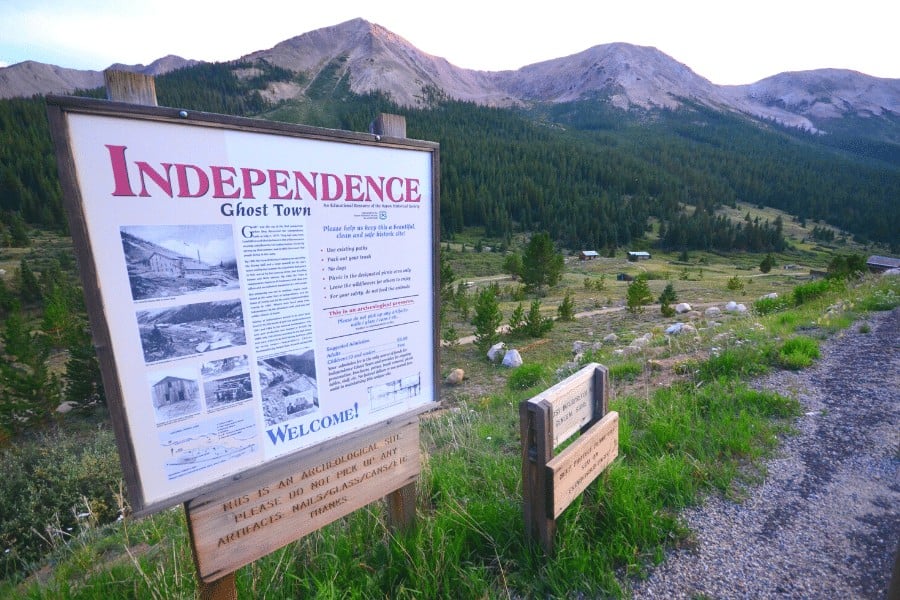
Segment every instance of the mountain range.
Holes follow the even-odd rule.
[[[830,69],[782,73],[748,85],[717,86],[656,48],[619,43],[594,46],[579,53],[532,64],[513,71],[480,71],[456,67],[445,59],[425,53],[395,33],[360,18],[309,32],[235,59],[236,71],[241,77],[254,77],[253,63],[261,61],[297,74],[291,81],[272,81],[262,94],[273,101],[302,98],[309,87],[327,68],[335,71],[334,76],[348,79],[350,90],[357,93],[382,92],[401,106],[426,107],[434,97],[454,99],[492,107],[510,107],[597,99],[625,111],[672,110],[689,103],[820,134],[847,127],[847,119],[871,131],[878,130],[878,139],[900,144],[900,79],[879,78],[848,70]],[[104,75],[99,71],[83,71],[28,61],[0,69],[0,99],[102,87]],[[175,56],[163,57],[147,66],[115,64],[112,68],[158,75],[198,63]]]

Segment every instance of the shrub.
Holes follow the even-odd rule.
[[[814,281],[804,284],[795,287],[792,293],[792,299],[795,305],[800,305],[808,302],[825,294],[835,286],[840,286],[840,283],[822,279],[824,280]]]
[[[779,364],[785,368],[793,370],[798,370],[807,367],[812,364],[813,360],[819,358],[820,354],[818,342],[812,338],[801,336],[787,340],[780,348],[778,354],[778,358]]]
[[[548,374],[547,370],[544,365],[535,363],[536,364],[524,364],[518,367],[511,372],[507,381],[508,388],[512,390],[525,390],[533,387],[545,380]]]
[[[900,306],[900,295],[892,288],[886,289],[877,289],[871,294],[864,297],[859,304],[860,309],[867,311],[888,311]]]
[[[777,298],[762,298],[754,302],[753,308],[757,315],[765,315],[784,310],[790,306],[789,301],[783,297],[779,297]]]
[[[743,292],[745,287],[744,281],[740,279],[741,278],[736,275],[731,278],[727,282],[726,286],[729,291]]]
[[[0,454],[0,467],[4,475],[0,483],[0,542],[4,551],[0,563],[5,578],[24,569],[59,544],[78,534],[80,529],[113,521],[118,515],[119,505],[116,499],[122,475],[112,433],[106,428],[92,428],[73,434],[63,431],[42,433],[32,438],[20,439]]]
[[[612,381],[634,381],[643,371],[643,366],[640,362],[634,361],[613,365],[609,367],[609,376]]]

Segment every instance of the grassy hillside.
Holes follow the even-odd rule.
[[[501,306],[506,319],[519,301],[539,300],[546,315],[551,317],[567,292],[574,294],[577,316],[572,321],[558,321],[544,337],[505,339],[521,352],[526,365],[513,371],[490,363],[470,344],[448,345],[441,350],[441,374],[460,367],[467,372],[462,386],[441,386],[442,409],[422,418],[422,448],[425,466],[417,490],[417,530],[397,535],[387,527],[384,507],[376,503],[237,572],[240,597],[536,597],[575,594],[622,596],[624,577],[639,575],[670,547],[691,539],[678,520],[678,511],[708,493],[740,495],[743,484],[761,476],[758,465],[790,427],[799,407],[791,389],[779,395],[751,390],[746,379],[771,369],[801,368],[815,359],[819,341],[850,326],[864,331],[867,312],[900,305],[898,278],[874,278],[835,284],[809,278],[809,267],[824,268],[830,259],[830,249],[797,249],[776,257],[777,267],[767,274],[759,273],[757,255],[720,255],[712,253],[654,253],[652,260],[632,263],[619,256],[581,262],[569,256],[562,282],[541,296],[504,296]],[[127,516],[109,424],[102,411],[59,416],[56,424],[23,437],[0,454],[6,476],[0,487],[0,512],[5,553],[0,596],[43,598],[191,598],[197,593],[183,513],[178,507],[139,521]],[[525,542],[521,512],[520,451],[518,405],[590,360],[609,366],[613,383],[612,408],[620,413],[620,458],[560,519],[557,556],[548,559]],[[452,245],[448,252],[456,274],[470,292],[497,283],[511,295],[518,284],[499,272],[502,254],[474,251],[481,234],[468,231],[466,244]],[[628,283],[614,280],[617,273],[649,273],[654,298],[670,280],[680,300],[692,303],[701,316],[665,318],[653,304],[634,314],[623,307]],[[749,313],[705,316],[706,306],[722,307],[729,299],[747,304]],[[666,336],[665,331],[676,319],[694,325],[694,332]],[[449,315],[464,335],[473,329],[454,306]],[[782,301],[766,304],[757,298],[776,291]],[[735,276],[744,288],[728,289]],[[601,341],[614,332],[616,341]]]

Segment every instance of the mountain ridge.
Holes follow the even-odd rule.
[[[527,65],[517,70],[481,71],[458,67],[443,58],[423,52],[396,33],[361,18],[307,32],[228,62],[239,63],[263,61],[306,77],[287,82],[271,82],[262,93],[270,102],[302,98],[309,84],[329,68],[338,79],[347,80],[351,91],[360,94],[380,91],[402,106],[426,106],[437,96],[494,107],[505,107],[599,99],[621,110],[671,110],[692,103],[814,133],[828,133],[836,120],[854,117],[869,119],[900,118],[900,79],[883,79],[848,70],[826,68],[809,71],[780,73],[746,85],[717,86],[657,48],[619,42],[594,46],[578,53]],[[66,92],[103,85],[102,72],[74,70],[28,61],[0,69],[0,98]],[[156,75],[198,63],[172,56],[162,58],[148,66],[118,64],[111,66]]]

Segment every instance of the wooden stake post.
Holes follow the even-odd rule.
[[[382,497],[387,501],[389,525],[395,529],[407,530],[415,524],[416,482],[420,473],[418,414],[421,409],[367,427],[357,432],[324,442],[274,462],[266,468],[200,494],[184,503],[188,524],[192,551],[198,575],[199,597],[205,600],[236,600],[235,570]],[[105,72],[108,100],[147,106],[157,106],[154,78],[134,73],[110,70]],[[406,136],[406,122],[403,116],[381,114],[373,124],[373,134],[402,140]],[[437,189],[438,175],[434,173],[432,185]],[[432,265],[437,273],[436,252]],[[433,364],[435,378],[439,369]]]
[[[522,445],[523,509],[527,538],[539,541],[549,555],[553,552],[557,517],[616,457],[618,450],[618,413],[608,411],[609,380],[607,367],[592,362],[570,377],[535,397],[520,404],[520,421]],[[582,434],[556,457],[553,450],[576,433]]]

